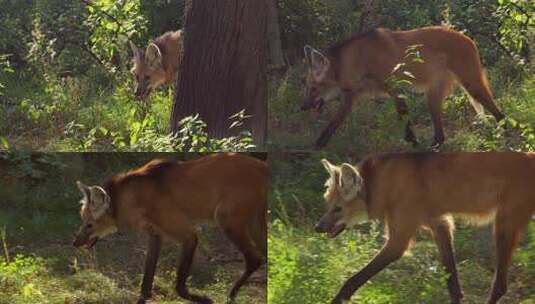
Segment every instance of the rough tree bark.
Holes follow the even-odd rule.
[[[362,0],[362,12],[360,22],[359,30],[361,33],[366,32],[375,28],[379,25],[379,15],[380,0]]]
[[[265,0],[206,0],[200,1],[186,0],[185,31],[180,63],[176,85],[175,97],[170,120],[170,130],[175,133],[179,128],[178,122],[184,117],[198,113],[203,121],[207,122],[209,135],[213,137],[225,137],[236,133],[229,129],[230,124],[229,117],[243,109],[253,118],[246,119],[244,128],[252,132],[256,144],[260,147],[264,145],[267,132],[267,86],[266,73],[267,51],[267,9]]]
[[[268,9],[268,19],[267,24],[268,34],[269,56],[269,62],[272,69],[279,69],[284,67],[285,65],[284,57],[282,47],[280,31],[278,16],[277,0],[266,0]]]

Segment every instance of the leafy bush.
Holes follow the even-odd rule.
[[[10,65],[9,59],[9,55],[4,54],[0,54],[0,71],[2,74],[13,73],[14,71],[13,69]],[[1,79],[0,77],[0,96],[3,95],[3,91],[5,88],[4,84],[2,84]]]
[[[128,40],[143,36],[146,31],[146,19],[142,16],[140,0],[124,1],[113,1],[101,0],[99,1],[92,1],[87,5],[88,15],[86,22],[90,29],[91,35],[89,38],[92,53],[95,54],[101,63],[112,63],[107,67],[113,71],[118,67],[122,67],[127,61],[123,59],[123,62],[120,61],[120,54],[127,54],[128,44]]]

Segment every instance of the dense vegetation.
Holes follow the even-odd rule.
[[[178,134],[169,135],[168,131],[173,92],[173,88],[161,89],[145,101],[135,100],[133,92],[133,79],[128,71],[131,66],[130,40],[143,47],[152,39],[166,31],[179,29],[182,25],[184,1],[145,1],[139,0],[117,1],[100,0],[96,1],[72,1],[50,0],[22,1],[0,0],[0,23],[0,85],[0,137],[4,146],[49,151],[185,151],[244,150],[253,147],[249,132],[243,132],[234,137],[216,140],[207,137],[206,125],[195,116],[183,118]],[[238,115],[227,122],[229,127],[238,125],[244,117]]]
[[[403,141],[403,122],[399,121],[392,100],[363,102],[355,106],[352,114],[334,136],[324,152],[307,153],[338,107],[337,101],[327,105],[322,113],[300,112],[304,65],[301,59],[302,46],[308,44],[323,48],[358,31],[360,8],[357,1],[298,1],[281,1],[283,45],[291,63],[283,77],[272,82],[272,96],[269,103],[271,150],[281,150],[270,156],[273,179],[273,190],[270,200],[270,210],[268,303],[326,303],[331,300],[347,278],[365,265],[379,249],[384,241],[380,223],[361,225],[345,232],[333,240],[314,232],[313,227],[324,210],[322,195],[327,174],[320,163],[322,157],[337,162],[355,162],[367,154],[388,151],[415,151],[411,145]],[[498,126],[492,118],[476,120],[465,93],[459,89],[446,100],[443,119],[447,136],[441,151],[535,151],[535,83],[533,60],[535,6],[528,1],[424,1],[380,0],[379,24],[392,29],[407,29],[430,25],[446,24],[464,32],[476,40],[498,105],[509,118],[506,123]],[[352,299],[352,303],[427,303],[434,304],[449,303],[445,274],[439,261],[436,247],[427,233],[421,233],[416,244],[409,253],[368,282]],[[455,243],[461,282],[465,295],[465,303],[484,303],[491,285],[494,266],[493,245],[490,227],[473,228],[458,220]],[[501,303],[535,303],[535,222],[532,222],[510,268],[510,289]],[[427,150],[432,138],[432,127],[426,103],[421,96],[407,94],[410,116],[416,123],[416,134],[422,144],[415,150]]]
[[[81,195],[75,184],[77,179],[92,184],[102,183],[109,175],[132,168],[154,158],[156,154],[142,153],[97,153],[41,154],[18,153],[2,156],[0,160],[0,224],[0,304],[69,303],[133,303],[137,298],[142,275],[147,241],[144,235],[131,232],[121,232],[100,240],[91,251],[74,248],[71,243],[81,222],[79,213]],[[224,303],[232,282],[243,272],[243,264],[241,255],[218,229],[203,227],[199,246],[188,286],[193,290],[208,295],[217,303]],[[178,297],[175,291],[176,266],[180,252],[180,246],[169,241],[163,248],[155,278],[154,300],[160,303],[187,303]],[[252,282],[243,288],[237,298],[237,303],[265,303],[266,293],[264,273],[252,276]],[[188,154],[189,159],[196,156]]]

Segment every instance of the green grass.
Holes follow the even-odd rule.
[[[142,233],[128,232],[117,233],[98,242],[92,251],[75,249],[71,244],[80,223],[79,210],[80,195],[75,184],[76,180],[99,184],[111,174],[126,170],[142,164],[160,154],[154,153],[77,153],[33,154],[20,152],[10,155],[8,159],[0,159],[0,206],[0,259],[0,304],[69,303],[134,303],[139,293],[143,271],[146,246],[146,238]],[[233,282],[243,271],[242,257],[219,230],[212,228],[202,228],[200,243],[188,284],[192,291],[207,295],[217,303],[225,303],[227,294]],[[157,270],[153,292],[155,303],[188,303],[179,298],[174,289],[176,266],[180,253],[180,245],[168,241],[162,251]],[[266,303],[266,294],[263,270],[253,276],[253,282],[244,286],[238,295],[237,303]]]
[[[312,227],[298,227],[275,220],[271,225],[268,244],[269,258],[268,303],[325,303],[331,300],[349,277],[366,265],[378,251],[383,242],[378,225],[364,226],[345,232],[335,240],[314,233]],[[352,297],[351,303],[382,304],[401,303],[450,303],[446,285],[446,275],[440,263],[436,248],[428,236],[422,234],[409,253],[373,278]],[[475,238],[479,231],[475,229],[465,227],[458,229],[457,234],[470,235],[472,239],[458,239],[455,245],[457,249],[458,267],[461,282],[465,295],[464,303],[477,304],[485,302],[493,277],[492,241],[488,238],[481,246]],[[521,304],[533,303],[535,292],[532,283],[535,279],[535,266],[526,262],[525,254],[533,258],[534,245],[524,244],[516,253],[513,265],[510,269],[509,291],[500,303]],[[529,228],[535,230],[535,222]],[[469,252],[464,247],[472,247]],[[533,239],[535,235],[530,234],[529,238]]]
[[[7,102],[0,107],[0,112],[5,118],[0,125],[0,134],[7,137],[12,146],[34,150],[45,151],[113,150],[113,139],[129,141],[136,123],[146,121],[147,127],[161,134],[166,134],[173,95],[165,88],[158,90],[151,95],[149,100],[142,102],[135,99],[132,92],[133,84],[131,79],[123,74],[110,75],[97,68],[90,68],[85,74],[75,77],[57,78],[47,75],[32,74],[24,70],[11,74],[1,75],[0,79],[6,87],[3,98]],[[93,129],[108,131],[105,135],[100,132],[90,134]]]

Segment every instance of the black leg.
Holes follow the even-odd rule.
[[[384,246],[381,250],[364,268],[347,280],[332,302],[334,304],[346,303],[343,301],[349,301],[350,297],[363,285],[370,279],[386,267],[401,257],[409,245],[410,241],[416,230],[417,225],[415,223],[414,226],[405,227],[405,229],[389,229],[389,238]],[[396,227],[396,223],[392,222],[392,227]]]
[[[452,234],[453,226],[449,220],[440,220],[430,227],[432,228],[433,234],[440,256],[441,261],[449,275],[447,283],[449,293],[452,304],[459,304],[464,296],[460,284],[458,275],[453,247],[453,236]]]
[[[345,119],[350,113],[352,109],[353,99],[353,95],[349,93],[344,95],[344,99],[342,104],[339,108],[335,116],[328,125],[322,132],[320,136],[316,141],[315,148],[318,150],[326,146],[332,136]]]
[[[176,292],[183,298],[191,301],[196,303],[207,304],[212,304],[213,302],[207,297],[190,293],[186,285],[187,279],[189,277],[190,271],[198,241],[196,236],[194,235],[182,242],[182,254],[180,262],[177,271]]]
[[[233,303],[239,291],[242,286],[253,273],[263,264],[263,260],[260,254],[254,245],[252,241],[244,229],[240,230],[236,229],[234,232],[229,229],[226,233],[230,240],[235,244],[239,251],[243,254],[245,261],[245,269],[241,276],[237,279],[233,285],[229,294],[229,303]]]
[[[141,294],[139,299],[137,303],[142,304],[152,296],[152,291],[153,281],[160,252],[161,248],[161,236],[150,232],[149,238],[148,251],[146,257],[145,265],[145,269],[143,279],[141,286]]]

